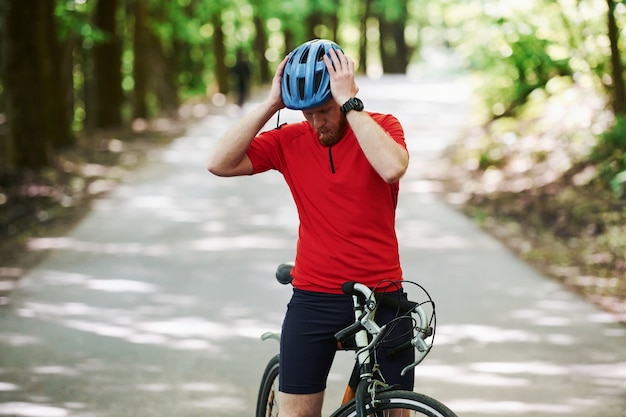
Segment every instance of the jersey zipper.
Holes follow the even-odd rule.
[[[335,168],[332,155],[332,146],[329,146],[329,159],[331,171],[334,175],[335,171]]]

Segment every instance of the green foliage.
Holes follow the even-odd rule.
[[[551,79],[564,76],[570,77],[578,82],[601,85],[606,69],[609,54],[606,31],[606,3],[590,0],[537,0],[524,2],[472,2],[454,3],[447,16],[450,25],[449,38],[465,60],[468,69],[479,72],[483,80],[480,91],[491,117],[499,117],[503,115],[516,115],[534,91],[543,90]]]
[[[404,17],[405,10],[406,4],[406,0],[376,0],[373,5],[373,10],[378,14],[384,16],[387,21],[398,21]]]
[[[610,156],[614,156],[618,153],[623,153],[626,149],[626,116],[617,116],[612,128],[600,135],[599,142],[594,151],[594,157],[603,159]]]
[[[626,169],[613,177],[610,181],[610,186],[613,191],[618,197],[622,197],[626,188]]]
[[[106,34],[93,25],[90,20],[93,9],[93,2],[78,3],[73,0],[65,0],[57,3],[55,10],[55,14],[57,21],[57,27],[59,34],[59,38],[62,42],[72,38],[78,38],[81,46],[86,49],[91,49],[94,45],[106,41]]]
[[[599,164],[599,170],[598,179],[604,183],[608,183],[611,188],[617,196],[622,197],[626,188],[626,116],[618,116],[612,128],[600,135],[591,155],[593,161]]]
[[[336,36],[348,52],[363,65],[379,65],[382,59],[379,42],[389,42],[381,37],[379,18],[391,22],[405,22],[404,37],[408,47],[409,63],[416,64],[415,59],[429,58],[433,51],[459,56],[467,68],[484,81],[479,93],[484,100],[486,116],[490,119],[516,118],[537,93],[550,96],[552,80],[567,78],[570,82],[596,86],[599,91],[610,88],[610,44],[607,34],[607,3],[599,0],[530,0],[522,2],[508,1],[426,0],[289,0],[268,2],[261,0],[145,0],[149,30],[157,49],[151,52],[150,70],[158,81],[152,80],[148,96],[156,113],[172,95],[163,94],[164,78],[175,88],[178,96],[186,98],[215,92],[216,73],[232,66],[236,50],[242,49],[250,55],[255,81],[272,79],[270,75],[258,76],[262,62],[266,73],[274,67],[289,48],[311,36]],[[75,60],[63,70],[72,72],[74,101],[75,124],[78,129],[89,119],[89,84],[97,71],[91,59],[92,47],[106,40],[106,35],[93,25],[96,0],[55,0],[58,34],[67,55]],[[119,36],[123,44],[122,81],[128,107],[136,84],[133,79],[133,2],[121,2],[118,12]],[[623,177],[617,175],[625,170],[623,157],[611,154],[613,159],[603,169],[616,188],[623,186]],[[626,8],[621,1],[613,11],[621,29],[626,25]],[[480,155],[481,166],[493,166],[499,163],[488,148]],[[612,148],[611,139],[599,147]],[[216,36],[220,32],[224,34],[223,41]],[[364,17],[368,3],[372,7]]]

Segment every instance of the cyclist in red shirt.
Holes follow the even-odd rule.
[[[401,125],[394,116],[365,111],[355,82],[354,63],[335,42],[317,39],[298,46],[277,67],[268,98],[227,131],[218,141],[208,164],[209,172],[219,176],[251,175],[274,169],[283,175],[295,201],[300,221],[295,263],[292,271],[294,291],[283,324],[280,354],[280,416],[320,416],[326,381],[336,349],[334,334],[354,321],[352,299],[341,292],[341,285],[348,280],[360,282],[377,291],[396,291],[402,276],[395,227],[395,216],[400,180],[408,166],[409,157]],[[413,390],[413,374],[399,375],[401,369],[412,361],[413,351],[409,351],[391,359],[379,354],[382,372],[387,382],[400,384],[403,389]],[[284,107],[302,111],[305,121],[289,124],[264,132],[259,132],[273,115]],[[394,313],[380,307],[376,319],[391,320]],[[410,327],[396,326],[397,335],[410,333]]]

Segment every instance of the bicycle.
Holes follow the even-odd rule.
[[[376,355],[376,350],[393,322],[380,326],[373,319],[378,304],[389,306],[398,310],[397,319],[412,318],[414,325],[412,338],[394,348],[389,354],[410,348],[416,348],[415,361],[401,370],[403,375],[421,363],[433,346],[436,323],[434,304],[427,291],[418,284],[410,281],[402,281],[403,284],[415,284],[427,297],[427,301],[419,303],[392,297],[385,297],[377,294],[364,285],[354,282],[345,283],[341,288],[344,293],[352,296],[354,304],[355,322],[335,335],[338,342],[338,349],[355,350],[355,372],[348,383],[341,406],[330,417],[400,416],[457,417],[455,413],[438,400],[423,394],[399,389],[395,386],[389,386],[376,375],[376,364],[372,362]],[[262,377],[257,400],[256,417],[276,417],[278,413],[278,405],[276,401],[278,389],[279,355],[277,354],[269,360]],[[276,269],[276,278],[282,285],[291,283],[291,271],[293,264],[283,263]],[[280,335],[276,333],[264,333],[261,340],[275,339],[280,341]],[[431,310],[428,315],[422,307],[425,303],[429,305]]]

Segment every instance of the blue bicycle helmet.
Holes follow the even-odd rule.
[[[344,51],[337,44],[331,41],[322,39],[315,39],[302,44],[293,50],[285,66],[281,86],[282,99],[287,108],[295,110],[306,110],[323,105],[331,99],[330,78],[323,58],[331,49]]]

